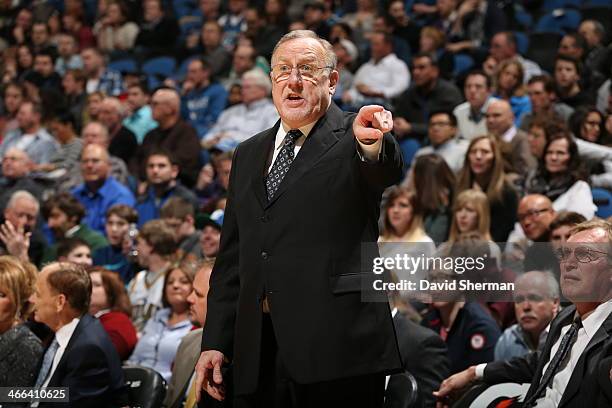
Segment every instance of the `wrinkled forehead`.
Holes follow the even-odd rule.
[[[272,66],[281,63],[310,63],[323,61],[325,56],[325,50],[321,44],[316,40],[312,38],[300,38],[283,42],[277,49],[272,58]]]
[[[566,242],[569,244],[589,243],[598,244],[610,244],[607,234],[605,230],[601,228],[594,228],[587,230],[581,231],[571,235]],[[603,248],[608,246],[600,245],[595,245]]]

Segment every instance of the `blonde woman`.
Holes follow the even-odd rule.
[[[531,111],[531,103],[529,98],[526,94],[523,83],[524,77],[524,69],[520,61],[513,59],[509,59],[500,64],[496,72],[494,79],[494,97],[508,101],[510,103],[515,119],[515,124],[520,124],[523,116]]]
[[[34,384],[39,368],[38,364],[43,352],[41,341],[36,337],[24,323],[30,311],[29,297],[33,294],[36,277],[36,270],[34,266],[20,261],[16,258],[9,256],[0,256],[0,387],[29,386]]]
[[[490,220],[489,202],[486,194],[480,190],[474,189],[469,189],[461,192],[456,199],[453,208],[453,218],[449,235],[449,240],[444,246],[451,245],[458,241],[462,234],[477,233],[482,237],[482,239],[489,242],[489,248],[490,256],[496,258],[498,266],[501,264],[501,252],[499,246],[493,242],[490,232],[491,218]]]

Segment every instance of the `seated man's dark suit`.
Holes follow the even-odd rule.
[[[126,389],[120,359],[111,341],[100,322],[86,313],[81,318],[68,343],[67,347],[49,381],[48,387],[68,387],[70,403],[40,403],[39,407],[70,407],[101,408],[122,407],[128,405]]]
[[[601,371],[606,368],[609,370],[612,353],[612,313],[605,320],[582,354],[574,370],[562,397],[559,408],[603,408],[612,406],[612,382],[601,381]],[[576,310],[575,306],[571,305],[560,312],[558,316],[553,320],[546,343],[541,352],[534,352],[524,357],[515,358],[511,360],[488,363],[485,369],[483,379],[486,383],[495,384],[506,382],[527,383],[532,383],[525,399],[530,397],[542,377],[545,364],[549,361],[551,348],[559,339],[562,327],[571,323]]]
[[[385,135],[379,160],[375,162],[361,160],[352,127],[354,114],[344,113],[333,103],[312,129],[271,201],[267,197],[264,181],[280,123],[240,144],[234,155],[219,253],[211,277],[207,317],[201,349],[221,351],[233,364],[236,395],[253,394],[258,387],[262,338],[262,301],[266,297],[270,310],[270,317],[280,357],[290,379],[299,384],[309,384],[367,375],[387,373],[402,367],[388,303],[363,301],[361,291],[362,277],[372,277],[372,259],[361,260],[362,243],[377,243],[379,207],[383,189],[401,180],[403,164],[398,146],[390,134]]]
[[[393,317],[401,356],[406,370],[416,378],[418,389],[418,399],[413,407],[436,407],[436,398],[432,395],[433,391],[438,390],[441,383],[450,373],[450,365],[447,355],[447,347],[441,337],[431,330],[412,321],[405,315],[399,312]],[[405,391],[401,386],[403,384],[393,381],[396,375],[392,375],[387,386],[385,397],[385,408],[403,407],[398,402]]]

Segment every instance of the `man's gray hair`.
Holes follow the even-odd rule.
[[[536,274],[541,276],[545,280],[546,286],[546,296],[550,299],[560,299],[560,291],[559,284],[557,280],[552,272],[548,270],[532,270],[534,271],[529,271],[519,277],[514,281],[517,282],[522,279],[525,279],[525,274]]]
[[[323,48],[325,52],[325,58],[324,62],[326,67],[331,67],[336,70],[337,62],[337,58],[332,46],[327,40],[321,38],[314,32],[310,30],[294,30],[284,35],[278,42],[275,46],[272,55],[272,60],[273,60],[279,46],[284,43],[292,40],[306,38],[311,38],[316,40]]]
[[[39,202],[34,195],[29,192],[25,190],[18,190],[12,194],[8,202],[7,203],[6,208],[11,208],[11,209],[15,208],[16,202],[22,199],[28,200],[35,204],[37,213],[39,212],[40,206]]]
[[[242,81],[249,79],[255,82],[256,85],[261,87],[265,90],[267,95],[271,94],[272,85],[269,76],[265,74],[262,70],[256,68],[246,71],[242,76]]]

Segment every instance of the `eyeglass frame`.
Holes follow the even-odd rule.
[[[561,246],[553,250],[555,256],[559,262],[566,262],[570,257],[572,253],[576,260],[581,263],[589,263],[597,260],[601,258],[601,256],[594,257],[592,254],[593,253],[609,256],[612,255],[607,252],[595,250],[587,246],[578,246],[572,249],[571,247],[565,246]],[[586,255],[589,259],[581,260],[579,255],[576,254],[576,250],[580,250],[578,249],[586,250]]]
[[[548,211],[552,211],[552,208],[548,207],[548,208],[536,210],[528,210],[527,213],[523,214],[517,214],[517,218],[519,222],[521,222],[528,218],[537,217],[538,217],[543,213]]]
[[[305,75],[300,72],[300,67],[308,66],[312,68],[312,73],[325,69],[329,69],[333,70],[335,68],[332,66],[328,66],[318,67],[307,63],[303,63],[305,64],[300,64],[296,66],[291,66],[288,64],[276,64],[271,67],[270,75],[271,73],[272,79],[276,82],[281,82],[289,79],[293,71],[297,68],[298,76],[301,78],[315,78],[314,73],[311,77],[309,74]],[[278,75],[274,74],[275,67],[279,67],[280,66],[285,66],[291,69],[287,72],[283,73],[279,73]],[[283,74],[288,76],[285,78],[280,78]]]

